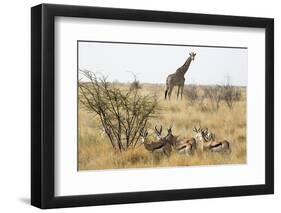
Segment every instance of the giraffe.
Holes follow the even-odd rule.
[[[177,100],[179,96],[179,92],[181,94],[181,98],[182,100],[183,89],[185,81],[185,77],[184,76],[188,69],[191,63],[191,61],[193,61],[196,55],[196,53],[192,52],[190,53],[188,58],[183,65],[176,70],[176,72],[169,75],[168,76],[166,80],[165,98],[166,100],[168,94],[169,99],[170,101],[171,94],[174,87],[174,86],[178,86],[177,98]]]

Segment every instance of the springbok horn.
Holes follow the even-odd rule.
[[[157,128],[157,125],[155,125],[155,131],[158,136],[161,136],[162,130],[162,124],[159,131]]]
[[[196,131],[194,132],[198,133],[198,129],[194,126],[193,131]]]

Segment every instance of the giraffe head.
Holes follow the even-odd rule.
[[[192,61],[195,59],[196,53],[192,52],[188,54],[190,55]]]

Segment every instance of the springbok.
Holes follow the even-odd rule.
[[[220,141],[216,141],[215,136],[215,134],[208,131],[208,129],[203,129],[194,127],[193,131],[196,133],[195,137],[197,141],[197,142],[200,146],[200,149],[203,151],[208,150],[206,151],[219,152],[229,153],[231,152],[230,145],[229,141],[225,140]]]
[[[168,141],[177,153],[181,154],[192,155],[194,152],[196,148],[196,141],[194,138],[188,139],[178,139],[178,136],[174,136],[172,133],[172,127],[169,127],[168,130],[168,134],[164,138]],[[158,137],[159,138],[163,138],[162,134],[161,136],[162,129],[162,125],[159,132],[155,126],[155,132]]]
[[[164,138],[162,138],[155,142],[152,142],[148,143],[147,140],[148,133],[147,130],[144,130],[140,132],[141,140],[142,140],[142,144],[144,144],[145,149],[153,153],[163,154],[167,156],[168,157],[170,156],[172,149],[172,148],[169,142]]]

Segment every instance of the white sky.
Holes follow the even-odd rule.
[[[186,60],[189,56],[189,52],[193,51],[197,53],[195,60],[191,64],[185,76],[186,81],[185,84],[202,84],[206,85],[215,84],[222,84],[226,83],[226,78],[230,78],[231,84],[239,86],[247,86],[247,70],[248,66],[247,61],[247,49],[229,48],[202,47],[186,46],[151,45],[143,44],[109,43],[86,42],[78,42],[79,62],[78,63],[79,69],[85,69],[101,73],[108,76],[109,81],[129,82],[133,80],[133,76],[130,72],[137,74],[137,79],[142,83],[159,83],[164,84],[168,75],[176,71]]]

